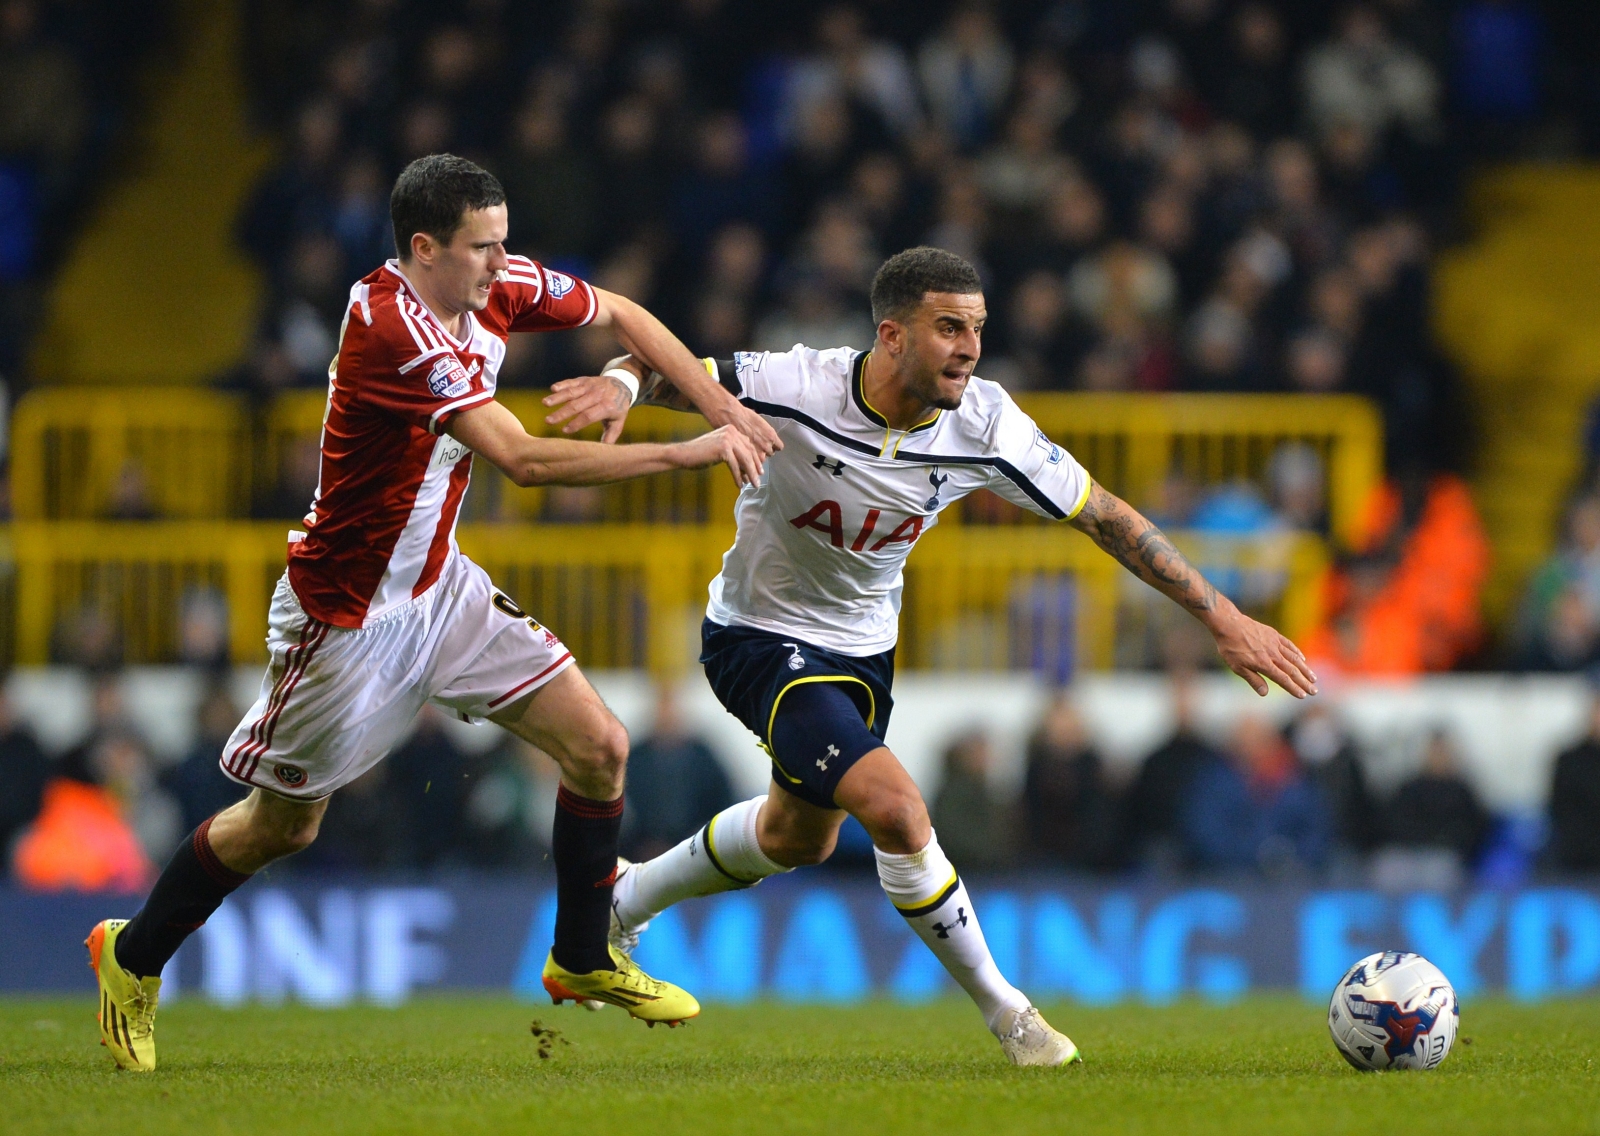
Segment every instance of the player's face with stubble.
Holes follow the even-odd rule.
[[[982,294],[929,293],[910,321],[905,325],[906,349],[903,366],[908,389],[926,404],[948,410],[957,409],[981,353],[981,333],[988,316]]]
[[[436,291],[444,301],[459,311],[480,311],[486,307],[495,275],[508,266],[504,244],[508,231],[508,214],[505,204],[480,210],[468,210],[449,244],[440,248],[433,270]]]

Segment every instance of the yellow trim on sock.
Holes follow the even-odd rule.
[[[752,880],[748,880],[732,872],[727,866],[724,858],[715,851],[713,841],[715,824],[722,814],[719,812],[713,816],[706,826],[706,851],[714,866],[718,867],[723,874],[735,880],[748,885],[759,883],[762,877]]]
[[[912,910],[930,903],[954,885],[958,877],[958,873],[952,868],[952,874],[946,881],[924,898],[911,903],[904,904],[890,900],[899,911]]]

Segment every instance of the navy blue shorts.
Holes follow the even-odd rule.
[[[801,799],[823,808],[837,808],[833,796],[844,773],[865,754],[882,746],[891,713],[894,649],[868,657],[845,656],[786,636],[738,626],[726,627],[705,619],[702,625],[702,661],[709,684],[723,706],[754,732],[772,758],[774,781]]]

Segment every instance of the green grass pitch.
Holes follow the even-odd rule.
[[[1255,997],[1228,1007],[1046,1007],[1047,1016],[1079,1041],[1088,1063],[1065,1071],[1008,1067],[968,1003],[951,1000],[913,1008],[883,1002],[839,1009],[774,1005],[711,1007],[689,1028],[648,1030],[611,1008],[599,1014],[495,998],[429,998],[395,1009],[218,1008],[180,1002],[162,1011],[159,1029],[161,1069],[147,1076],[116,1073],[98,1045],[91,1001],[0,1000],[0,1131],[8,1135],[203,1133],[340,1136],[359,1133],[695,1134],[852,1133],[942,1135],[953,1133],[1390,1133],[1398,1131],[1600,1133],[1600,1000],[1527,1007],[1483,999],[1468,1005],[1455,1049],[1440,1069],[1426,1074],[1357,1074],[1331,1048],[1320,1007],[1289,997]],[[530,1027],[534,1020],[561,1032],[544,1058]]]

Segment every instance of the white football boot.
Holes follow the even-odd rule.
[[[1055,1067],[1081,1062],[1082,1056],[1072,1040],[1049,1025],[1036,1008],[1031,1005],[1021,1011],[1006,1010],[1002,1015],[997,1033],[1003,1052],[1014,1065]]]

